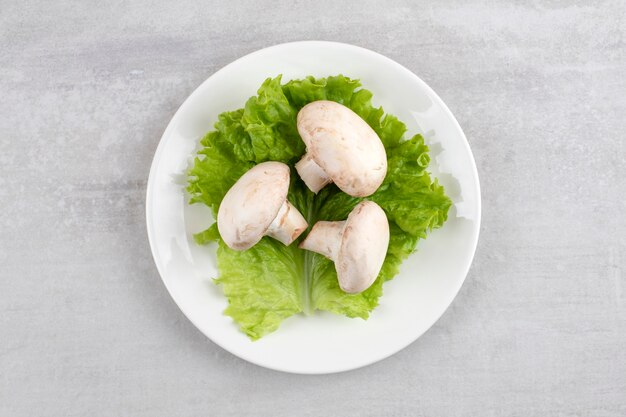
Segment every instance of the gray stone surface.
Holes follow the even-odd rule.
[[[595,416],[626,416],[626,117],[626,4],[622,0],[594,2],[406,1],[344,3],[339,1],[297,2],[56,1],[0,1],[0,416]],[[337,375],[309,377],[272,372],[244,362],[214,345],[189,323],[166,293],[151,259],[144,223],[144,195],[149,166],[162,131],[183,99],[210,74],[241,55],[271,44],[304,39],[338,40],[371,48],[400,62],[425,79],[448,104],[464,128],[475,154],[483,188],[483,229],[474,265],[455,303],[428,333],[397,355],[367,368]]]

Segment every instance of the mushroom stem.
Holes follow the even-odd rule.
[[[298,173],[301,178],[310,190],[317,194],[324,186],[332,182],[331,178],[323,170],[313,159],[307,152],[295,166]]]
[[[268,228],[265,234],[281,242],[286,245],[290,244],[307,228],[308,224],[301,214],[290,202],[286,200],[280,208],[275,218]]]
[[[318,221],[304,240],[300,243],[299,248],[315,252],[320,254],[334,261],[336,261],[341,244],[344,228],[346,221]]]

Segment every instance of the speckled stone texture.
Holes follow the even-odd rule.
[[[626,31],[625,1],[466,1],[312,2],[68,1],[0,1],[0,416],[344,416],[626,416]],[[271,44],[304,39],[336,40],[367,47],[393,58],[419,75],[439,93],[463,126],[475,154],[483,189],[483,226],[476,259],[463,288],[449,310],[430,331],[402,352],[371,367],[337,375],[310,377],[278,373],[246,363],[214,345],[189,323],[168,295],[153,264],[145,230],[144,195],[151,158],[166,124],[187,95],[214,71],[242,55]]]

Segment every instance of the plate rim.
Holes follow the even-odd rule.
[[[450,307],[457,296],[466,279],[475,257],[482,223],[482,197],[480,181],[474,155],[464,132],[454,115],[445,103],[433,89],[415,73],[393,59],[367,48],[343,42],[316,40],[304,40],[275,44],[254,51],[235,59],[211,74],[189,94],[174,113],[160,138],[151,163],[147,181],[145,198],[146,210],[146,229],[152,258],[161,279],[170,297],[189,321],[206,337],[221,348],[231,354],[257,366],[287,373],[306,375],[318,375],[338,373],[362,368],[391,357],[411,345],[437,323],[443,315]],[[310,371],[296,370],[285,367],[267,364],[240,352],[235,353],[205,332],[188,313],[186,308],[174,297],[172,290],[164,278],[164,273],[156,258],[155,237],[153,236],[152,205],[156,173],[156,168],[161,160],[165,146],[166,138],[177,123],[181,112],[213,77],[225,71],[230,67],[243,60],[252,58],[269,50],[297,46],[321,46],[340,47],[357,50],[362,53],[370,54],[405,73],[424,89],[451,120],[454,127],[463,139],[463,144],[470,157],[471,172],[476,185],[477,194],[476,203],[476,215],[474,239],[471,243],[471,254],[464,268],[463,278],[454,289],[452,295],[445,308],[433,319],[431,323],[418,333],[406,343],[356,366],[348,366],[330,371]]]

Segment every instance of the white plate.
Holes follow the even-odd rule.
[[[233,62],[211,76],[191,94],[174,116],[164,133],[153,160],[147,188],[147,229],[153,256],[163,281],[174,300],[192,323],[214,342],[231,353],[258,365],[287,372],[317,374],[345,371],[370,364],[394,354],[415,340],[435,323],[450,304],[464,281],[476,248],[480,223],[480,193],[478,175],[469,145],[457,121],[443,102],[421,79],[394,61],[366,49],[339,43],[310,41],[282,44],[257,51]],[[444,226],[419,243],[417,252],[403,263],[400,274],[384,285],[384,294],[369,320],[353,319],[317,311],[313,316],[297,315],[285,320],[278,330],[256,342],[251,342],[223,312],[228,303],[219,288],[210,281],[217,276],[215,246],[198,247],[191,236],[213,223],[209,210],[201,205],[187,205],[188,197],[185,191],[187,171],[202,136],[211,129],[219,113],[242,107],[267,77],[273,77],[282,73],[284,81],[309,75],[320,77],[338,74],[360,79],[364,87],[374,92],[374,103],[408,124],[408,134],[423,133],[431,150],[432,161],[429,169],[441,182],[454,203]]]

